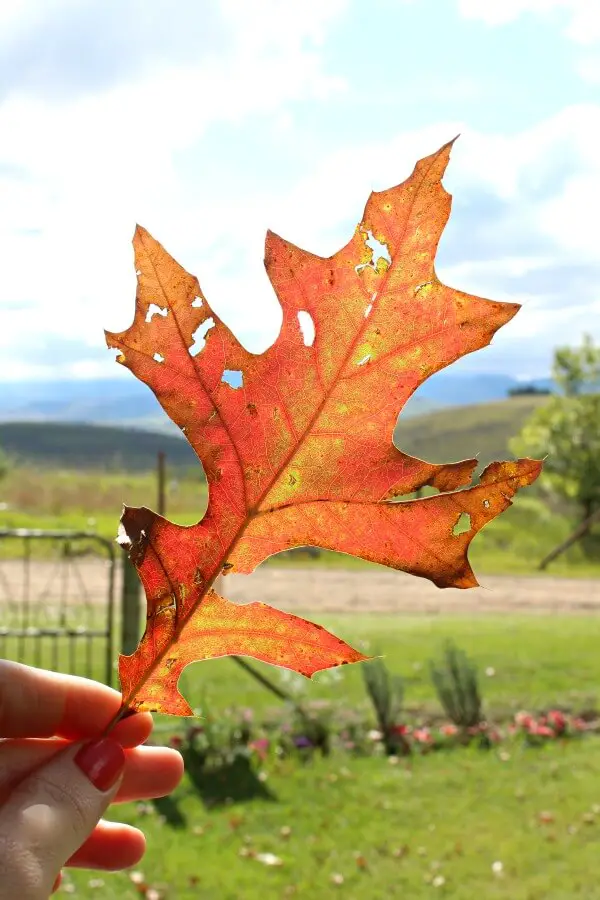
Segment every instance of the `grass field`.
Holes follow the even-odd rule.
[[[122,505],[157,507],[156,477],[151,473],[89,472],[77,470],[37,470],[33,468],[12,469],[0,486],[0,528],[26,528],[91,530],[110,540],[115,537]],[[537,563],[554,547],[569,535],[578,520],[572,512],[551,507],[535,488],[530,488],[517,496],[513,506],[483,530],[474,540],[470,558],[479,572],[524,573],[535,571]],[[206,483],[188,476],[168,479],[166,502],[168,516],[177,523],[187,525],[198,521],[207,506]],[[553,566],[551,572],[574,575],[600,574],[600,563],[577,543]],[[303,560],[304,564],[349,567],[363,567],[368,564],[350,557],[324,552],[317,561]],[[269,564],[287,564],[282,556],[273,559]],[[8,547],[0,548],[0,555],[9,551]]]
[[[406,703],[408,707],[431,710],[437,708],[429,677],[428,661],[440,654],[446,641],[451,640],[467,651],[480,668],[489,716],[497,718],[524,707],[542,708],[546,704],[558,703],[573,708],[594,706],[600,685],[600,655],[596,652],[600,639],[600,616],[493,616],[477,618],[458,616],[415,617],[372,616],[366,615],[318,616],[319,623],[366,652],[382,654],[391,670],[404,678],[406,685]],[[231,660],[222,659],[197,664],[185,672],[183,689],[194,707],[201,707],[205,699],[212,709],[234,704],[259,709],[273,704],[273,698],[249,677],[240,672]],[[360,666],[349,666],[341,672],[341,680],[332,686],[326,673],[316,675],[312,682],[257,663],[259,670],[293,688],[301,698],[338,701],[354,706],[364,698]],[[482,675],[487,670],[494,670],[493,676]]]
[[[121,463],[126,464],[128,459],[146,467],[155,457],[159,436],[84,426],[53,425],[46,435],[43,424],[0,425],[0,443],[3,435],[11,437],[13,457],[19,461],[0,484],[0,528],[69,528],[94,531],[108,539],[114,538],[122,505],[157,507],[156,473],[149,471],[123,471],[112,468],[120,440],[127,451]],[[400,421],[395,432],[396,443],[408,452],[440,463],[478,455],[482,465],[493,459],[510,458],[508,443],[534,408],[545,401],[544,397],[521,396],[490,404],[441,410]],[[528,573],[535,570],[536,564],[572,530],[577,520],[575,511],[552,506],[537,485],[517,496],[515,505],[476,537],[470,554],[473,562],[480,572]],[[187,525],[199,520],[207,505],[206,485],[199,465],[181,466],[186,458],[178,452],[185,442],[170,436],[168,440],[178,449],[168,471],[166,499],[167,515],[175,522]],[[587,574],[600,572],[600,565],[577,544],[551,570],[560,574]],[[328,566],[365,566],[361,561],[325,552],[316,564]],[[77,464],[57,468],[57,454],[61,444]],[[26,462],[28,453],[35,451],[40,459],[33,465]],[[105,469],[97,468],[99,458],[105,458]],[[88,453],[89,469],[81,467]],[[286,564],[281,556],[272,562]],[[146,455],[141,452],[147,442]]]
[[[539,750],[510,747],[508,756],[468,750],[429,756],[393,766],[380,759],[347,760],[331,759],[303,766],[273,762],[264,765],[266,799],[207,810],[187,780],[167,804],[142,817],[132,804],[119,810],[119,817],[144,828],[148,838],[147,856],[139,867],[147,882],[168,898],[204,898],[208,900],[277,900],[291,897],[325,900],[339,896],[352,900],[442,896],[468,900],[478,897],[508,900],[593,900],[600,897],[600,884],[597,877],[597,848],[600,837],[600,741],[589,737],[585,742]],[[128,873],[103,875],[99,885],[96,874],[77,872],[72,875],[78,897],[139,898]],[[281,864],[267,866],[252,854],[272,854]],[[177,825],[160,818],[161,812]]]
[[[148,837],[148,854],[139,868],[163,900],[198,898],[225,900],[306,900],[450,897],[454,900],[561,900],[600,897],[596,858],[600,832],[600,738],[591,737],[534,750],[515,742],[488,752],[461,749],[390,764],[385,758],[357,759],[340,755],[307,763],[269,758],[256,773],[253,800],[234,797],[224,805],[208,804],[189,775],[171,799],[152,804],[128,804],[110,814],[142,827]],[[440,711],[429,677],[428,662],[439,655],[450,638],[473,657],[480,672],[486,715],[493,721],[504,721],[521,708],[536,710],[558,705],[576,711],[598,707],[600,614],[391,616],[366,614],[311,617],[368,652],[383,654],[390,669],[404,678],[408,716],[432,716]],[[0,485],[0,527],[93,529],[107,538],[114,537],[122,503],[157,507],[154,473],[47,468],[20,463]],[[508,442],[540,398],[523,397],[488,406],[446,410],[400,423],[396,441],[407,451],[437,462],[480,454],[481,463],[507,455]],[[538,490],[528,490],[474,541],[470,559],[478,572],[532,573],[540,559],[569,533],[575,522],[570,511],[550,507]],[[260,715],[278,702],[229,658],[191,665],[183,676],[181,688],[197,711],[251,706]],[[256,667],[304,702],[319,700],[353,708],[367,705],[359,667],[345,667],[335,683],[325,672],[311,682],[256,663]],[[184,469],[170,472],[166,511],[174,521],[187,525],[199,519],[206,506],[206,488],[199,475]],[[81,898],[133,898],[142,896],[128,874],[73,872],[64,886]],[[554,574],[599,575],[600,564],[576,546],[550,571]],[[367,567],[366,563],[326,552],[306,565]],[[157,716],[159,740],[181,727],[181,721]],[[33,641],[26,648],[28,662],[52,666],[52,656],[36,657]],[[98,651],[87,674],[102,679],[103,659]],[[56,647],[60,667],[67,667],[69,644],[63,640]],[[6,639],[0,651],[10,659],[19,649],[14,639]],[[85,648],[82,642],[75,651],[82,663]],[[268,564],[290,565],[282,556]]]
[[[409,710],[433,712],[439,709],[429,678],[428,661],[440,655],[447,640],[451,640],[467,651],[480,669],[487,714],[493,720],[503,719],[522,708],[541,709],[550,704],[558,704],[574,710],[595,707],[600,691],[600,615],[490,615],[475,617],[458,615],[420,616],[362,615],[327,616],[314,614],[310,617],[365,652],[383,655],[390,669],[403,677],[406,687],[405,704]],[[211,709],[239,706],[265,711],[279,701],[229,659],[224,658],[195,664],[185,669],[180,686],[193,708],[200,711],[205,704]],[[354,707],[365,699],[360,666],[345,667],[333,685],[327,672],[317,674],[312,681],[280,669],[252,662],[257,669],[301,700],[326,700]],[[78,672],[102,680],[104,672],[104,661],[98,640],[92,671],[85,673],[85,641],[76,644],[75,657]],[[27,642],[23,662],[52,668],[51,642],[38,661],[35,657],[36,642],[32,639]],[[17,658],[17,638],[4,641],[1,653],[8,658]],[[68,663],[68,643],[66,639],[59,646],[59,658],[65,667]],[[174,723],[170,717],[159,718],[161,726]]]
[[[188,777],[169,801],[121,807],[112,814],[143,828],[148,837],[148,854],[139,868],[148,882],[166,898],[273,899],[293,897],[324,900],[334,897],[367,898],[447,896],[459,900],[486,897],[508,900],[565,900],[569,898],[600,898],[596,859],[600,830],[600,740],[590,737],[566,744],[555,743],[543,749],[527,749],[515,741],[492,751],[455,750],[391,764],[383,758],[359,759],[339,755],[305,764],[288,760],[267,759],[254,786],[254,799],[235,798],[225,805],[209,805]],[[369,647],[385,653],[390,668],[406,677],[408,706],[434,711],[435,706],[426,661],[439,653],[445,639],[452,638],[469,652],[480,667],[486,709],[491,718],[521,707],[532,709],[559,704],[579,709],[595,705],[600,676],[600,659],[597,653],[600,616],[544,616],[476,617],[446,616],[433,619],[349,616],[323,621],[346,638],[367,640]],[[271,707],[274,699],[227,659],[195,665],[185,672],[183,689],[194,704],[207,701],[213,713],[229,705]],[[303,699],[328,699],[354,707],[364,702],[359,667],[350,667],[333,687],[323,676],[304,683]],[[132,898],[139,896],[128,874],[74,873],[70,876],[79,897]],[[265,865],[255,854],[274,854],[282,865]],[[157,725],[176,728],[179,720],[163,718]]]

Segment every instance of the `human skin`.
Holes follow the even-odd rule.
[[[100,742],[102,732],[120,708],[121,697],[115,690],[86,679],[54,673],[0,660],[0,864],[0,900],[46,900],[59,881],[63,865],[114,871],[137,864],[145,851],[144,834],[133,826],[105,821],[102,817],[110,803],[156,798],[168,794],[178,785],[183,773],[183,760],[177,751],[164,747],[142,746],[152,731],[152,717],[141,712],[121,720],[110,733],[110,739]]]

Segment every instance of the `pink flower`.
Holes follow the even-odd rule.
[[[425,727],[423,728],[417,729],[413,732],[413,736],[414,740],[420,743],[428,744],[432,742],[432,736],[430,730]]]
[[[533,717],[528,713],[524,711],[519,711],[515,716],[515,724],[519,727],[526,729],[530,729],[534,721]]]
[[[551,710],[548,714],[547,718],[548,722],[557,734],[561,734],[565,732],[567,724],[565,716],[559,710]]]
[[[542,737],[548,737],[550,738],[555,737],[555,733],[553,729],[546,725],[542,724],[534,724],[530,729],[530,733]]]
[[[252,750],[254,750],[261,759],[265,759],[267,755],[269,747],[269,738],[259,738],[250,743],[249,745]]]
[[[574,730],[578,731],[582,731],[587,730],[587,724],[585,720],[580,717],[576,717],[571,720],[571,725]]]
[[[456,725],[452,723],[446,723],[440,727],[440,733],[446,737],[450,737],[456,735],[458,731],[458,729]]]
[[[403,724],[395,724],[389,728],[391,734],[396,734],[402,736],[410,734],[411,730],[410,726]]]

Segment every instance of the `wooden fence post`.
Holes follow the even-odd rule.
[[[141,583],[137,572],[126,551],[123,551],[121,606],[122,625],[121,630],[121,653],[128,655],[133,653],[137,646],[140,636],[141,596]]]
[[[166,515],[166,455],[164,451],[159,451],[157,458],[157,511],[159,515],[164,516]]]

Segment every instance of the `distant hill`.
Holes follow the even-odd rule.
[[[401,416],[394,432],[394,440],[397,446],[409,454],[435,462],[450,462],[478,456],[482,466],[493,460],[512,458],[508,445],[511,438],[518,434],[526,420],[537,407],[548,400],[547,396],[523,395],[499,401],[462,407],[441,409],[421,416],[405,419]]]
[[[30,421],[88,423],[107,425],[124,425],[153,430],[164,430],[173,434],[177,431],[161,408],[153,394],[146,386],[131,376],[111,379],[0,383],[0,421]],[[441,407],[468,405],[502,400],[521,382],[506,374],[466,373],[454,370],[444,370],[428,379],[416,392],[408,402],[403,413],[404,418],[422,414]],[[539,379],[533,383],[540,387],[552,386],[549,379]]]
[[[478,404],[501,400],[507,397],[510,391],[525,383],[540,388],[554,390],[554,384],[550,378],[541,378],[522,382],[511,376],[505,374],[487,373],[468,374],[451,369],[442,371],[427,379],[416,392],[414,396],[422,401],[433,401],[438,406],[457,406]]]
[[[0,447],[20,464],[26,462],[49,467],[122,469],[132,471],[143,471],[155,468],[158,451],[166,452],[169,468],[198,466],[197,458],[187,442],[179,435],[131,428],[69,423],[37,422],[0,422]],[[482,463],[495,459],[510,458],[508,442],[521,428],[526,419],[539,404],[545,402],[545,397],[525,395],[487,404],[441,409],[418,416],[401,417],[394,433],[395,443],[408,453],[433,462],[450,462],[478,455]]]
[[[136,425],[141,428],[155,430],[164,428],[170,430],[175,428],[163,411],[154,395],[147,386],[133,378],[68,380],[38,382],[13,382],[0,385],[0,421],[34,421],[88,423],[111,425]]]
[[[198,466],[197,457],[187,442],[177,435],[133,429],[69,423],[0,422],[0,448],[18,464],[30,463],[45,467],[59,467],[81,469],[107,469],[133,471],[147,471],[156,467],[158,451],[166,452],[169,468]]]

